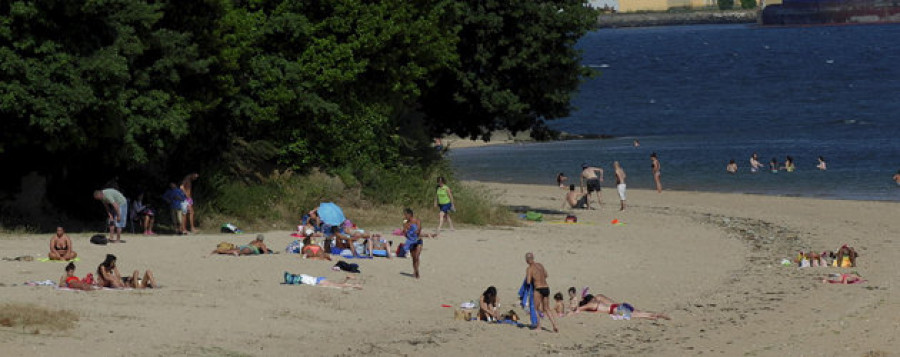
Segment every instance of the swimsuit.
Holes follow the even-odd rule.
[[[327,278],[323,277],[315,277],[304,274],[300,274],[299,276],[300,280],[300,283],[303,284],[314,286],[319,284]]]
[[[249,248],[251,250],[251,254],[257,255],[260,254],[260,250],[258,247],[251,245],[244,245],[239,247],[238,248],[239,253],[240,252],[244,250]]]
[[[586,184],[588,192],[589,193],[596,191],[599,192],[601,191],[601,184],[599,179],[597,178],[592,178],[587,180]]]
[[[622,183],[616,186],[620,199],[620,200],[625,201],[626,199],[626,184]]]
[[[66,286],[71,288],[71,282],[79,282],[80,280],[80,279],[74,276],[70,276],[65,279],[65,282]]]
[[[414,223],[411,224],[406,234],[406,250],[409,251],[414,250],[418,246],[423,245],[423,241],[418,235],[418,225]]]
[[[549,287],[543,287],[541,288],[536,288],[535,291],[539,292],[543,298],[549,297],[550,293]]]

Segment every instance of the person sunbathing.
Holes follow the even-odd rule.
[[[135,270],[131,277],[122,277],[116,265],[117,257],[111,254],[107,254],[106,259],[97,267],[97,283],[99,287],[118,288],[132,288],[136,289],[149,288],[156,288],[158,286],[150,270],[146,270],[142,280],[138,270]]]
[[[866,282],[862,277],[854,273],[850,273],[846,274],[831,274],[829,278],[821,280],[823,283],[840,284],[854,284]]]
[[[264,236],[260,233],[254,240],[245,245],[238,246],[231,249],[227,249],[219,247],[211,252],[210,255],[215,254],[232,255],[236,256],[243,255],[256,255],[269,253],[270,251],[264,243]]]
[[[635,309],[629,304],[625,303],[617,303],[605,295],[599,294],[595,295],[587,294],[578,305],[580,305],[572,314],[580,312],[601,312],[613,315],[624,314],[629,316],[625,319],[634,318],[654,320],[661,319],[670,320],[670,317],[662,313],[648,312]],[[631,310],[626,313],[622,310]]]
[[[52,236],[50,243],[50,251],[47,256],[51,260],[72,260],[76,258],[77,254],[73,249],[73,245],[71,240],[62,227],[57,227],[56,234]]]
[[[328,287],[339,288],[351,288],[361,290],[363,287],[359,284],[348,283],[348,281],[355,278],[351,276],[347,275],[343,281],[339,283],[329,281],[324,277],[316,277],[304,274],[292,274],[288,272],[284,272],[284,284],[295,285],[304,285]]]
[[[308,237],[303,239],[303,246],[300,251],[304,259],[319,260],[325,260],[330,261],[331,259],[329,254],[325,252],[324,248],[323,248],[314,242],[311,237]]]
[[[89,291],[94,290],[93,281],[92,275],[88,274],[84,280],[80,279],[75,275],[75,271],[76,267],[74,263],[70,262],[65,268],[66,275],[63,275],[60,280],[58,286],[72,289]]]

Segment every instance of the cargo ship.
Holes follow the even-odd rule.
[[[900,23],[900,0],[783,0],[782,4],[766,6],[760,15],[760,21],[762,25],[799,25],[832,24],[877,23]]]

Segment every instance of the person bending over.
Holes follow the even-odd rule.
[[[501,319],[498,311],[499,304],[499,300],[497,296],[497,289],[493,286],[489,286],[483,293],[480,298],[479,306],[478,319],[484,321],[496,321]]]

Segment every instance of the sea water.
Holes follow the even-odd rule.
[[[751,193],[828,198],[900,201],[900,187],[890,179],[900,168],[900,65],[900,25],[837,26],[766,28],[750,25],[710,25],[696,26],[596,30],[588,34],[578,43],[584,54],[583,64],[601,71],[600,76],[584,81],[573,101],[571,117],[548,121],[549,127],[570,133],[610,135],[611,139],[518,144],[450,150],[449,156],[461,179],[554,185],[556,172],[563,172],[577,184],[582,162],[606,169],[606,186],[613,186],[612,162],[617,159],[628,173],[628,187],[653,188],[649,155],[655,151],[661,160],[664,189]],[[796,172],[750,172],[748,159],[753,152],[766,167],[774,156],[782,166],[787,155],[794,157]],[[727,174],[724,167],[732,158],[740,165],[738,174]],[[817,156],[825,156],[828,170],[816,170]],[[632,146],[635,138],[641,146]]]

